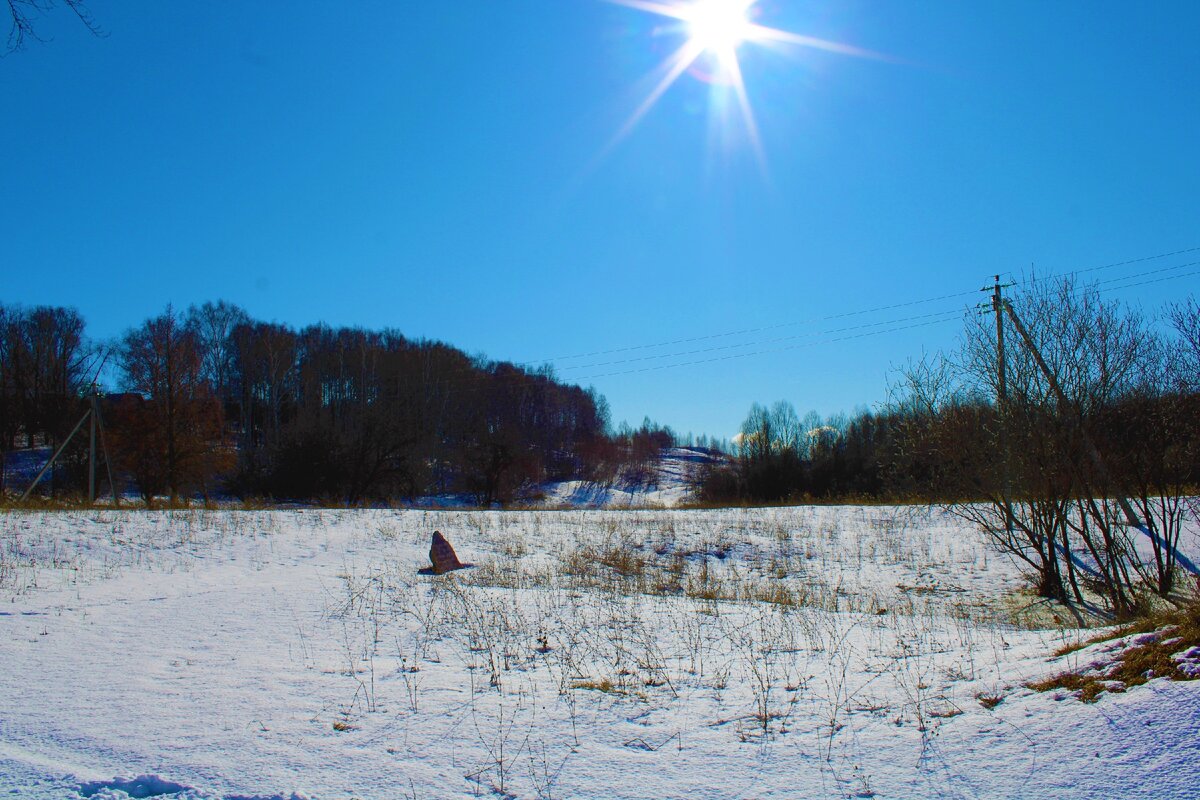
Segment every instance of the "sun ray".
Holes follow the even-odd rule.
[[[671,4],[649,0],[607,0],[608,2],[667,17],[683,20],[687,20],[687,7],[676,4]]]
[[[617,132],[605,150],[609,150],[629,135],[641,120],[652,108],[658,100],[696,60],[703,53],[703,49],[690,39],[663,64],[664,74],[652,91]]]
[[[790,32],[751,23],[747,26],[755,42],[772,41],[795,45],[854,57],[888,61],[892,60],[889,56],[865,49],[846,44]]]
[[[749,99],[740,65],[735,57],[730,61],[729,70],[731,80],[750,142],[763,173],[767,173],[766,155],[761,140],[757,123]]]
[[[716,93],[721,85],[734,94],[748,140],[765,174],[766,159],[761,137],[738,56],[739,46],[750,43],[764,45],[774,43],[790,45],[855,57],[891,61],[887,56],[851,45],[773,28],[751,21],[750,16],[758,0],[606,0],[611,3],[682,22],[679,28],[687,37],[685,44],[667,58],[652,75],[661,74],[650,93],[640,104],[604,149],[605,154],[627,137],[645,117],[671,86],[703,56],[712,62],[716,74],[698,74],[701,78],[714,84],[713,107],[720,102]]]

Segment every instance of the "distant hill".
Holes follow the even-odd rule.
[[[610,483],[575,480],[548,482],[542,488],[545,497],[536,504],[548,507],[595,508],[635,508],[676,507],[691,500],[697,475],[704,466],[722,462],[728,457],[716,451],[689,447],[673,447],[664,450],[652,467],[649,476],[620,475]]]

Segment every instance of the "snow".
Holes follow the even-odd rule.
[[[712,463],[715,457],[707,451],[694,448],[677,447],[665,449],[655,464],[647,481],[640,481],[621,476],[610,484],[577,480],[547,483],[539,488],[544,497],[537,505],[553,508],[669,508],[678,506],[692,499],[693,477],[705,464]]]
[[[1091,634],[1067,628],[1029,629],[1038,609],[1016,568],[955,519],[915,507],[816,507],[732,510],[450,511],[380,510],[8,512],[0,519],[0,795],[41,800],[68,798],[206,800],[513,796],[523,798],[1200,797],[1200,683],[1151,682],[1092,703],[1024,688],[1026,682],[1091,662],[1099,645],[1053,659],[1050,652]],[[442,531],[473,569],[437,577],[420,575],[433,529]],[[1188,553],[1197,553],[1195,523],[1188,528]]]
[[[517,507],[565,509],[636,508],[673,508],[686,503],[693,498],[694,477],[701,468],[725,457],[700,448],[675,447],[664,449],[642,479],[635,477],[625,468],[611,481],[572,480],[543,482],[527,487],[516,500]],[[470,494],[443,493],[414,498],[405,502],[407,507],[431,510],[469,510],[478,506],[478,497]]]

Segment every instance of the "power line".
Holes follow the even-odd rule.
[[[583,382],[600,378],[656,371],[726,361],[762,355],[779,353],[875,336],[934,325],[949,321],[949,314],[960,315],[961,311],[945,312],[942,316],[947,318],[894,327],[852,335],[793,345],[785,347],[682,362],[592,375],[579,379]]]
[[[792,339],[871,327],[934,317],[926,321],[910,325],[901,325],[849,336],[838,337],[784,347],[653,366],[595,374],[577,379],[581,382],[607,377],[642,373],[732,360],[782,352],[903,331],[938,324],[962,313],[961,309],[894,320],[884,323],[870,323],[865,325],[763,341],[756,344],[765,344]],[[1095,286],[1116,283],[1121,285],[1098,289],[1105,292],[1116,291],[1200,275],[1200,270],[1125,283],[1134,279],[1171,272],[1200,265],[1200,260],[1098,281]],[[617,364],[651,360],[656,356],[601,363],[587,366],[601,366],[606,363]],[[699,353],[752,345],[757,343],[741,344],[702,349],[694,352]],[[1174,254],[1164,254],[1159,256],[1133,260],[1122,264],[1142,262]],[[948,296],[976,295],[977,290]],[[850,314],[838,315],[830,319],[866,312],[851,312]],[[1119,265],[1114,264],[1095,269],[1102,269]]]
[[[936,312],[893,320],[858,325],[829,330],[817,331],[763,340],[752,341],[677,352],[562,367],[560,371],[592,368],[642,362],[659,359],[673,358],[739,348],[758,346],[871,328],[936,317],[944,317],[948,315],[959,316],[963,310],[957,308],[952,310]]]
[[[1044,280],[1059,277],[1079,275],[1139,263],[1196,252],[1200,252],[1200,246],[1159,254],[1132,259],[1099,266],[1055,273],[1045,276]],[[1036,280],[1032,277],[1019,282],[1026,283]]]
[[[632,352],[766,332],[809,324],[814,324],[948,300],[976,296],[976,290],[963,291],[825,316],[768,325],[626,346],[510,363],[520,367]],[[1043,280],[1070,275],[1080,275],[1189,253],[1200,252],[1200,246],[1188,248],[1091,267],[1047,275]],[[580,369],[598,365],[590,364],[577,366],[564,366],[559,369]],[[1018,282],[1023,284],[1033,282],[1033,277]],[[646,357],[650,358],[671,356],[663,355]]]
[[[976,295],[976,291],[972,290],[870,308],[822,317],[817,317],[765,326],[723,332],[651,343],[614,348],[521,362],[513,362],[516,366],[534,365],[559,361],[636,351],[757,333],[808,324],[812,324],[935,302]]]
[[[1200,275],[1200,270],[1196,270],[1191,272],[1138,282],[1126,285],[1111,287],[1104,289],[1098,291],[1115,291],[1173,280]],[[1200,262],[1193,262],[1193,265],[1200,264]]]
[[[576,379],[581,382],[600,378],[732,360],[873,336],[937,324],[961,313],[961,308],[884,321],[779,337],[672,352],[557,367],[557,371],[571,371],[631,364],[753,347],[872,328],[883,328],[856,335],[828,338],[804,344],[652,366],[594,374]],[[496,365],[507,363],[517,368],[533,367],[574,359],[619,354],[765,332],[803,325],[832,321],[949,300],[977,296],[977,290],[972,289],[801,320],[642,344],[596,350],[546,359],[520,362],[492,361]],[[1100,291],[1115,291],[1197,275],[1199,271],[1131,283],[1124,282],[1151,275],[1158,275],[1200,265],[1200,260],[1098,281],[1096,285],[1120,283]],[[1087,268],[1024,279],[1017,283],[1027,284],[1040,280],[1079,275],[1200,251],[1199,246]],[[470,373],[486,371],[487,364],[470,364],[450,371]],[[457,383],[455,375],[443,374],[441,380]],[[895,326],[920,319],[919,324]]]
[[[1150,270],[1095,282],[1097,286],[1110,283],[1119,282],[1136,278],[1163,273],[1200,265],[1200,261],[1192,261],[1170,267],[1166,267],[1154,270]],[[1169,276],[1161,280],[1171,280],[1180,277],[1187,277],[1182,275],[1177,276]]]
[[[849,336],[832,337],[781,348],[765,349],[708,358],[597,373],[566,380],[581,385],[596,379],[727,361],[841,342],[939,324],[962,314],[964,309],[959,308],[902,318],[793,335],[673,352],[557,367],[555,373],[613,366],[619,366],[753,347],[873,328],[882,329]],[[978,289],[953,293],[831,315],[813,319],[685,338],[668,341],[594,351],[560,358],[566,359],[597,355],[627,353],[675,344],[711,340],[747,333],[768,331],[805,324],[842,319],[952,299],[977,296]],[[1114,291],[1196,275],[1198,271],[1132,283],[1123,282],[1151,275],[1158,275],[1200,265],[1200,260],[1097,281],[1096,285],[1122,283],[1100,291]],[[475,371],[486,374],[488,364],[472,364],[449,370],[437,379],[450,385],[475,381]],[[1037,279],[1043,280],[1149,261],[1183,253],[1200,251],[1199,247],[1101,266]],[[524,368],[545,365],[545,361],[514,362],[495,360],[491,364]],[[1019,283],[1031,283],[1032,278]]]
[[[1197,260],[1152,270],[1148,270],[1098,281],[1084,286],[1073,288],[1070,292],[1077,293],[1091,289],[1100,292],[1111,292],[1185,278],[1200,275],[1200,270],[1193,270],[1185,273],[1170,275],[1162,274],[1200,266],[1200,260]],[[1057,275],[1034,279],[1028,279],[1018,283],[1027,284],[1037,281],[1047,281],[1057,277],[1064,277],[1076,273],[1062,273]],[[1163,275],[1162,277],[1154,278],[1147,280],[1135,280],[1153,275]],[[1106,284],[1122,284],[1115,286],[1106,286]],[[1135,281],[1131,283],[1124,283],[1128,281]]]

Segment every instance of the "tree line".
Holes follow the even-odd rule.
[[[791,402],[781,400],[768,407],[755,402],[730,445],[734,458],[713,463],[699,476],[698,494],[706,503],[781,503],[857,499],[894,499],[895,492],[886,464],[897,431],[895,414],[860,411],[851,416],[840,414],[824,417],[814,411],[800,418]]]
[[[706,502],[794,502],[809,499],[932,502],[980,526],[996,545],[1026,566],[1039,595],[1064,601],[1098,597],[1117,615],[1137,614],[1151,594],[1175,598],[1184,586],[1178,546],[1184,518],[1200,486],[1200,306],[1193,298],[1170,306],[1161,317],[1151,318],[1117,301],[1105,300],[1096,288],[1064,280],[1032,282],[995,309],[1002,317],[971,311],[959,350],[920,359],[895,373],[890,401],[878,411],[824,419],[813,413],[801,420],[789,402],[753,406],[735,442],[735,458],[704,473],[698,490]],[[1002,360],[998,329],[1005,334]]]
[[[117,371],[120,393],[108,393],[101,402],[108,448],[117,471],[147,500],[228,492],[234,495],[356,504],[447,493],[467,493],[484,505],[511,501],[543,480],[599,477],[644,454],[632,437],[609,434],[607,403],[595,391],[560,383],[549,368],[534,369],[469,355],[442,342],[409,339],[398,332],[312,325],[301,329],[255,320],[235,305],[216,301],[178,312],[170,307],[106,346],[86,340],[83,319],[74,309],[0,306],[0,458],[18,448],[61,443],[84,409],[83,400],[106,354]],[[64,453],[63,467],[52,474],[51,492],[79,486],[86,454],[83,440]]]

